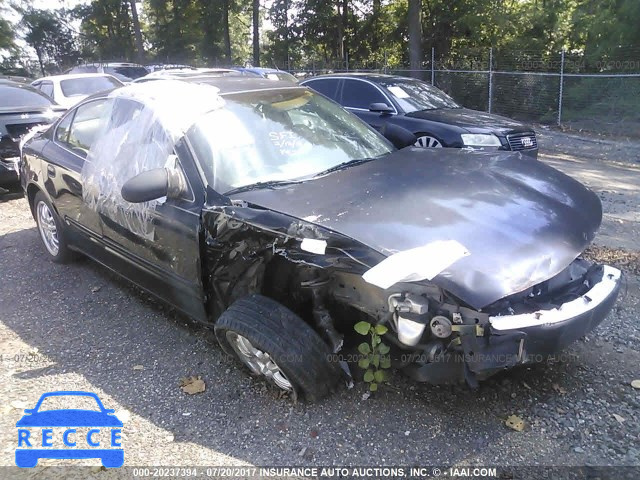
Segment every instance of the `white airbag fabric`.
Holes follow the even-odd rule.
[[[363,274],[363,279],[369,283],[381,288],[386,289],[399,282],[411,282],[432,279],[451,265],[462,258],[470,254],[464,246],[455,240],[445,240],[441,241],[435,241],[423,246],[399,252],[390,256]]]

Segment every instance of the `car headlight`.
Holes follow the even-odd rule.
[[[497,136],[490,134],[463,134],[461,135],[464,145],[469,146],[493,146],[497,147],[501,146],[501,143]]]

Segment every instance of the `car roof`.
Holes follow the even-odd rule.
[[[76,65],[72,68],[87,66],[123,66],[140,67],[144,68],[144,66],[140,64],[128,62],[88,62],[90,63],[85,63]]]
[[[53,81],[71,79],[84,78],[107,77],[116,78],[111,75],[103,73],[78,73],[76,74],[65,74],[49,76],[39,78],[33,81],[34,82],[47,80],[48,81]]]
[[[273,90],[285,88],[303,88],[289,81],[279,80],[271,80],[260,77],[237,76],[221,77],[193,76],[195,77],[181,78],[180,81],[210,85],[218,88],[221,95],[248,91]]]
[[[45,95],[39,90],[35,88],[31,85],[27,83],[23,83],[17,82],[10,80],[0,79],[0,87],[18,88],[20,89],[27,90],[31,92],[35,93],[47,99],[54,105],[57,105],[49,97]]]
[[[310,80],[326,78],[355,78],[367,80],[374,82],[377,80],[390,80],[394,79],[411,80],[418,80],[413,78],[400,76],[376,73],[366,72],[346,72],[344,73],[335,73],[329,74],[319,75],[305,79],[302,83],[306,82]]]

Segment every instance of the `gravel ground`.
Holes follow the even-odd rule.
[[[123,431],[126,465],[505,465],[589,465],[640,466],[640,392],[629,384],[640,377],[639,325],[640,299],[638,256],[640,249],[640,165],[635,148],[543,130],[540,137],[543,160],[586,183],[602,197],[605,213],[602,230],[589,254],[622,266],[626,271],[626,288],[612,314],[597,330],[562,354],[556,362],[517,369],[484,381],[478,390],[447,386],[436,387],[414,383],[398,375],[375,395],[363,401],[364,385],[343,390],[316,405],[296,404],[281,398],[261,381],[250,377],[219,349],[212,333],[162,305],[87,259],[68,265],[54,265],[47,260],[25,200],[16,194],[0,199],[0,414],[0,465],[14,465],[15,425],[24,408],[31,408],[43,392],[62,389],[93,391],[126,422]],[[56,463],[45,459],[32,471],[0,470],[0,475],[42,478],[70,476],[47,467]],[[181,378],[200,375],[207,387],[204,393],[189,396],[180,389]],[[523,432],[514,431],[504,426],[508,415],[518,415],[527,423]],[[81,476],[115,477],[124,474],[95,467]],[[99,461],[72,461],[79,465],[99,465]]]

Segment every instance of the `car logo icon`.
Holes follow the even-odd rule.
[[[33,409],[25,409],[25,415],[15,424],[18,429],[18,443],[15,453],[15,459],[17,467],[30,468],[35,467],[40,458],[61,459],[79,459],[100,458],[104,467],[113,468],[122,466],[124,462],[124,451],[121,444],[121,431],[123,424],[114,414],[114,410],[105,408],[96,394],[82,391],[57,391],[43,394]],[[45,410],[41,409],[42,404],[47,398],[60,396],[85,397],[95,400],[98,409],[63,409]],[[89,428],[85,436],[80,433],[77,428]],[[61,430],[57,434],[54,439],[54,428]]]
[[[523,147],[528,148],[529,148],[533,146],[533,142],[532,139],[528,137],[524,137],[523,139],[522,137],[522,143]]]

